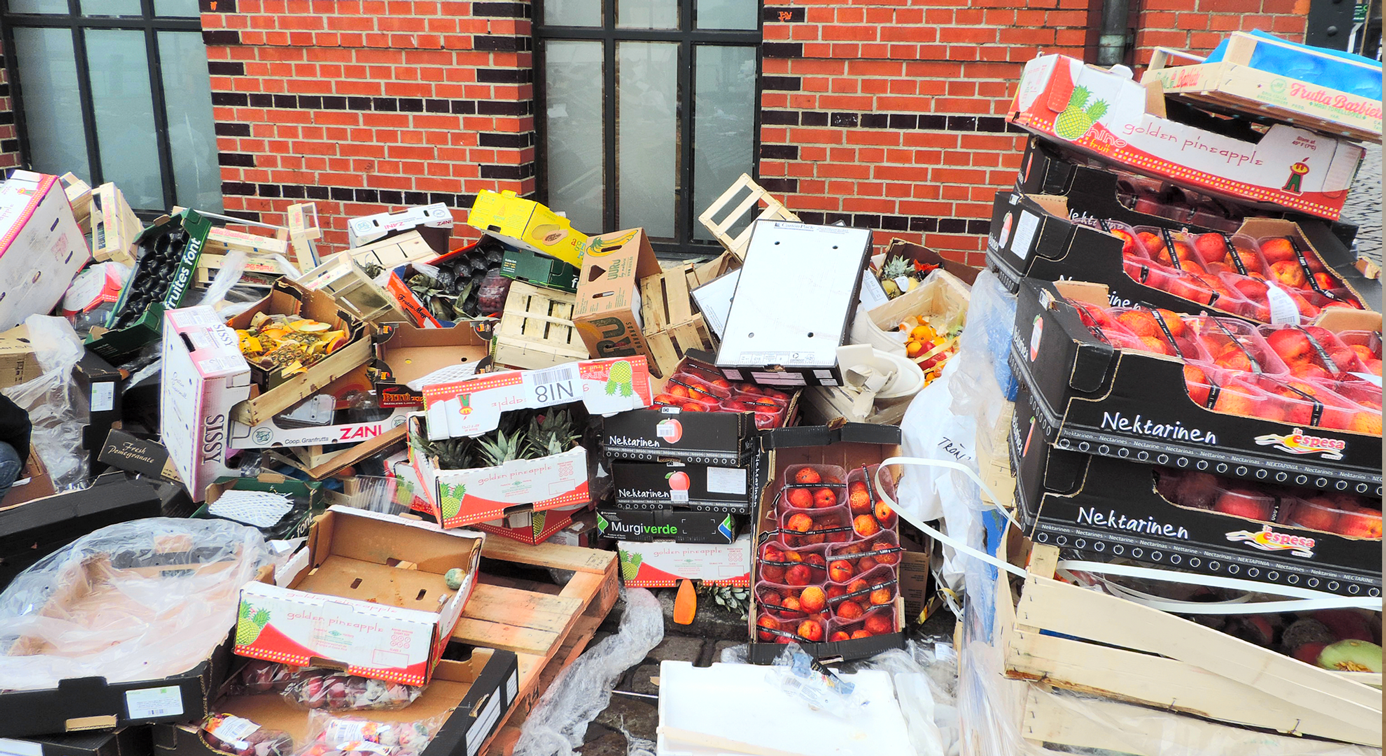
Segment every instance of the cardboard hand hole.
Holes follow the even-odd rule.
[[[354,579],[350,585],[350,588],[354,590],[358,588],[362,582],[362,578],[359,577]]]
[[[426,589],[420,589],[416,597],[415,601],[422,601],[424,598],[426,593]]]
[[[600,277],[605,274],[606,270],[599,266],[594,265],[589,272],[588,278],[589,282],[597,280]]]

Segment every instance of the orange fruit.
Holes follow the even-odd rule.
[[[924,345],[919,341],[910,340],[906,344],[906,352],[907,356],[913,358],[923,353],[924,349]]]

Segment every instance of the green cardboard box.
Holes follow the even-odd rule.
[[[576,292],[579,275],[579,269],[565,262],[547,255],[523,249],[507,249],[502,261],[501,274],[507,277],[537,285],[569,292]]]
[[[195,283],[197,266],[206,238],[212,227],[211,221],[192,210],[186,210],[176,215],[158,219],[135,239],[137,249],[148,239],[165,234],[172,230],[171,224],[179,224],[189,237],[173,273],[172,282],[160,300],[151,303],[137,320],[123,328],[114,329],[117,317],[133,294],[137,282],[146,272],[140,264],[127,281],[103,331],[94,330],[85,343],[90,349],[103,358],[113,361],[160,339],[164,311],[179,307]]]
[[[204,504],[193,514],[194,518],[213,518],[208,510],[211,505],[227,492],[232,490],[272,492],[290,496],[295,507],[275,525],[268,528],[259,528],[267,539],[284,540],[306,536],[313,519],[325,510],[327,503],[322,483],[303,481],[272,473],[263,473],[254,478],[222,477],[207,487]]]

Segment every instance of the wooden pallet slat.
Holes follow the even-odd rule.
[[[576,297],[574,293],[538,287],[519,281],[513,281],[495,335],[495,360],[503,364],[521,368],[533,369],[588,358],[588,351],[572,320]]]
[[[726,232],[741,221],[760,203],[764,203],[765,207],[755,220],[783,220],[797,222],[801,220],[764,189],[754,182],[748,174],[743,174],[697,218],[737,260],[743,260],[753,224],[748,224],[744,230],[734,238]],[[749,195],[741,200],[734,209],[720,220],[716,220],[717,215],[743,190],[749,191]]]

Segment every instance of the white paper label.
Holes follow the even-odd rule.
[[[474,756],[499,716],[501,710],[500,706],[501,700],[498,695],[492,695],[490,700],[486,705],[481,714],[468,730],[466,739],[469,756]]]
[[[1031,251],[1031,246],[1040,221],[1038,216],[1028,211],[1022,211],[1016,227],[1011,247],[1011,251],[1022,260],[1027,259]]]
[[[1284,291],[1274,284],[1267,286],[1267,297],[1271,314],[1271,324],[1277,324],[1300,325],[1300,314],[1299,309],[1293,299]]]
[[[1371,373],[1352,372],[1351,375],[1369,382],[1378,387],[1382,387],[1382,377]]]
[[[184,713],[180,689],[175,686],[126,691],[127,718],[131,720],[174,716],[178,716]]]
[[[259,725],[250,720],[239,717],[229,715],[208,732],[221,740],[230,744],[239,749],[245,749],[249,747],[245,739],[260,729]]]
[[[690,499],[688,491],[679,489],[672,489],[670,493],[670,503],[688,503]]]
[[[114,382],[98,382],[91,385],[91,401],[90,412],[102,412],[109,411],[113,408],[114,400]]]
[[[747,491],[747,470],[742,468],[735,468],[713,467],[709,466],[707,470],[706,479],[706,487],[709,492],[731,495],[744,495]]]
[[[42,756],[42,747],[40,743],[26,741],[7,739],[0,739],[0,754],[7,756]]]
[[[860,291],[859,302],[868,311],[876,307],[887,303],[889,299],[881,284],[869,270],[863,274],[862,286]]]
[[[518,675],[516,671],[510,677],[507,683],[507,695],[506,700],[513,703],[518,691]]]

